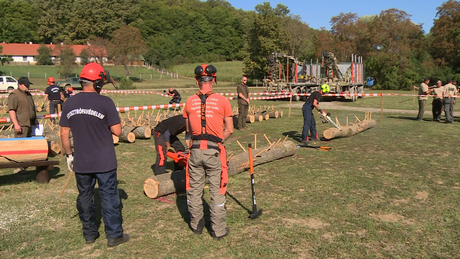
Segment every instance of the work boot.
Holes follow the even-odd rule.
[[[204,218],[203,218],[198,222],[197,229],[192,229],[194,228],[190,227],[192,230],[194,234],[198,235],[202,234],[203,228],[204,230],[205,222]]]
[[[130,239],[128,234],[124,234],[120,237],[119,237],[112,239],[108,240],[107,245],[109,247],[113,247],[118,245],[129,241]]]
[[[226,227],[226,231],[224,235],[217,237],[215,234],[215,232],[212,232],[211,234],[213,238],[213,239],[218,240],[220,240],[225,237],[229,235],[230,231],[228,227]]]
[[[86,239],[86,244],[93,244],[96,240],[96,239],[100,237],[100,235],[98,232],[97,236],[91,239]]]

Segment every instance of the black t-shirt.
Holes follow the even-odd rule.
[[[62,90],[59,86],[55,85],[51,85],[47,87],[45,91],[45,94],[48,94],[48,98],[50,101],[53,100],[61,100],[60,93]]]
[[[181,98],[181,97],[178,91],[174,89],[172,91],[168,91],[170,95],[171,94],[173,95],[173,99],[177,99]]]
[[[154,129],[154,131],[160,133],[164,134],[168,129],[170,133],[172,135],[178,135],[185,131],[186,130],[185,119],[182,115],[177,115],[175,116],[167,119],[160,122]]]
[[[82,92],[68,99],[64,105],[60,122],[60,126],[66,127],[70,127],[72,132],[74,148],[74,171],[77,173],[97,173],[106,172],[117,168],[117,161],[111,133],[110,126],[120,123],[120,119],[114,103],[109,97],[100,95],[96,93],[90,93]]]
[[[313,107],[314,99],[316,99],[318,103],[319,103],[319,102],[321,98],[321,93],[320,93],[317,91],[316,91],[312,93],[308,98],[306,102],[312,104],[312,108]]]

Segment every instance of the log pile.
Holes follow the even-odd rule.
[[[345,126],[341,126],[338,120],[336,119],[338,125],[339,125],[340,129],[335,128],[330,128],[326,129],[323,133],[323,137],[328,140],[336,138],[347,137],[349,137],[359,133],[376,126],[376,121],[372,119],[371,118],[372,114],[369,112],[370,113],[366,113],[365,117],[363,120],[359,120],[356,116],[356,121],[353,123],[348,124],[348,117],[347,119],[347,123]]]
[[[249,106],[248,113],[248,114],[246,118],[246,123],[248,123],[261,122],[265,120],[269,120],[271,118],[278,118],[282,117],[283,113],[281,110],[275,110],[273,104],[270,108],[270,106],[263,106],[265,107],[260,106],[257,108],[254,104],[253,106]],[[238,113],[238,106],[233,106],[234,125],[237,125]]]
[[[155,198],[173,193],[180,193],[185,192],[185,170],[179,170],[173,172],[147,178],[144,182],[144,193],[150,198]],[[279,141],[282,139],[273,142],[268,146],[252,150],[255,157],[253,159],[254,166],[277,160],[281,158],[294,155],[296,150],[296,145],[290,141]],[[244,152],[228,158],[228,175],[231,176],[240,173],[249,168],[249,159],[248,152]]]

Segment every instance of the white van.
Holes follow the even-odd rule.
[[[10,76],[0,76],[0,91],[4,91],[6,90],[11,91],[18,88],[18,81],[14,78]]]

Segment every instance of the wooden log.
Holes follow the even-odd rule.
[[[283,117],[283,111],[281,109],[279,112],[279,116],[280,118]]]
[[[258,112],[260,113],[255,113],[254,116],[256,121],[262,122],[264,119],[264,115],[263,117],[262,113]]]
[[[262,115],[264,120],[269,120],[270,116],[269,118],[269,113],[266,111],[264,111],[260,114]]]
[[[136,139],[149,139],[151,136],[151,130],[149,127],[137,126],[138,127],[125,126],[124,128],[123,126],[123,131],[128,131],[134,133]]]
[[[123,141],[121,142],[133,143],[135,142],[135,138],[136,138],[134,133],[129,131],[122,131],[121,135],[119,136],[119,140]]]
[[[47,141],[48,146],[49,154],[53,156],[57,155],[61,152],[60,143],[53,140],[49,141]]]
[[[255,121],[255,116],[253,115],[247,115],[246,119],[246,123],[254,123]]]
[[[154,198],[177,192],[178,193],[185,192],[185,170],[180,170],[169,173],[150,177],[144,181],[144,193],[150,198]],[[253,160],[254,166],[277,160],[281,158],[294,155],[296,150],[296,145],[291,141],[286,141],[280,144],[275,148],[269,149],[268,147],[264,147],[254,150],[253,153],[257,154]],[[249,168],[249,162],[248,153],[246,152],[233,156],[228,162],[228,175],[231,176],[239,173]]]
[[[374,120],[364,120],[360,122],[349,126],[342,127],[340,130],[336,128],[330,128],[326,129],[323,133],[323,137],[328,140],[335,138],[345,137],[349,137],[359,133],[368,129],[376,126],[376,121]]]
[[[272,111],[268,113],[270,119],[271,118],[278,118],[279,114],[279,112],[277,111]]]
[[[46,160],[48,155],[48,147],[47,140],[43,137],[30,137],[28,138],[10,138],[0,139],[0,164],[13,164],[19,162],[30,162],[35,161]]]

